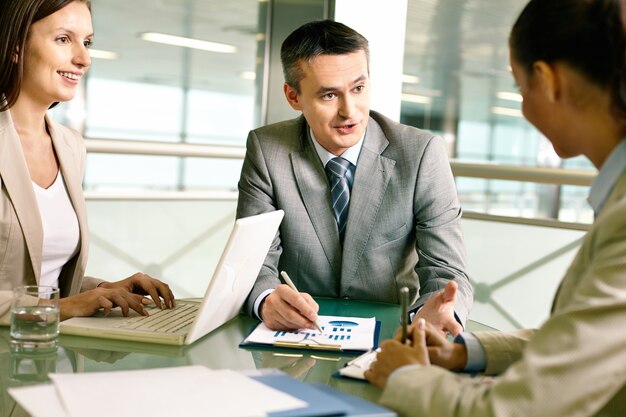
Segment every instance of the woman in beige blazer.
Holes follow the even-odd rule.
[[[158,306],[173,307],[174,297],[167,285],[140,272],[116,283],[84,277],[89,243],[85,204],[81,186],[85,157],[83,139],[79,134],[52,121],[45,112],[56,103],[72,99],[81,78],[90,66],[89,48],[93,35],[89,0],[3,0],[0,4],[0,322],[7,323],[12,288],[21,285],[49,284],[59,286],[61,293],[61,318],[91,315],[101,308],[106,311],[118,305],[126,315],[130,308],[145,315],[143,304],[149,302],[142,295],[149,295]]]
[[[585,155],[600,171],[591,189],[589,200],[596,214],[596,220],[562,281],[549,318],[539,329],[511,333],[491,332],[463,334],[452,344],[426,323],[417,323],[411,330],[411,344],[403,345],[397,341],[386,341],[366,377],[374,384],[384,388],[381,402],[407,416],[562,416],[626,416],[626,139],[626,39],[622,17],[626,12],[622,0],[531,0],[514,25],[510,38],[510,61],[513,74],[523,98],[522,110],[525,117],[551,141],[556,152],[563,158]],[[467,370],[469,365],[488,374],[502,374],[493,378],[467,378],[444,369]]]

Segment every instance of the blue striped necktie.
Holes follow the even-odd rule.
[[[330,181],[330,186],[333,210],[337,224],[341,242],[343,242],[345,229],[347,222],[350,194],[350,190],[352,183],[352,172],[349,168],[351,163],[345,159],[340,157],[336,157],[327,162],[325,169]]]

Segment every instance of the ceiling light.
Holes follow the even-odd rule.
[[[402,77],[402,81],[403,83],[412,84],[417,84],[420,82],[420,78],[417,76],[405,74],[403,74]]]
[[[171,45],[221,53],[233,53],[237,52],[237,48],[235,46],[189,38],[152,32],[140,33],[140,38],[147,41]]]
[[[421,104],[431,104],[432,102],[432,98],[430,97],[420,95],[410,94],[403,93],[401,96],[401,100],[407,102],[409,102]]]
[[[416,88],[407,89],[407,94],[411,94],[424,96],[431,97],[438,97],[442,96],[442,92],[441,90],[419,87],[414,87]]]
[[[517,109],[505,107],[497,107],[497,106],[491,108],[491,112],[495,114],[506,116],[517,117],[523,117],[523,115],[520,109]]]
[[[101,50],[95,49],[89,49],[89,54],[91,58],[114,60],[118,58],[118,53],[110,51]]]
[[[515,93],[511,92],[502,91],[496,93],[496,97],[500,99],[513,101],[518,102],[522,102],[522,97],[519,93]]]
[[[256,73],[253,71],[242,71],[240,74],[241,78],[248,80],[255,80],[256,78]]]

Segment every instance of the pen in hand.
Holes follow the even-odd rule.
[[[298,289],[295,286],[295,285],[288,275],[284,270],[280,274],[286,284],[293,290],[298,293],[299,293]],[[321,333],[323,333],[323,331],[317,320],[313,322],[317,330]]]

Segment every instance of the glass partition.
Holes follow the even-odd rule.
[[[263,77],[263,63],[265,47],[265,25],[268,2],[255,0],[132,0],[92,0],[95,40],[92,52],[92,65],[84,88],[79,97],[55,110],[55,118],[82,131],[87,138],[193,143],[244,146],[248,132],[260,120],[257,92],[262,90],[256,86]],[[219,161],[125,155],[89,154],[86,166],[85,190],[122,190],[127,191],[235,188],[241,166],[241,160]]]
[[[510,330],[522,328],[537,328],[549,315],[553,299],[559,284],[578,249],[586,231],[513,224],[491,221],[463,219],[462,223],[465,239],[468,269],[474,289],[474,306],[470,315],[471,319],[500,330]]]
[[[140,270],[168,281],[178,298],[203,296],[234,221],[236,204],[234,198],[216,201],[162,201],[88,200],[89,221],[91,241],[87,274],[111,280],[121,279]],[[548,316],[555,291],[585,232],[575,230],[512,224],[490,221],[463,219],[462,223],[465,239],[469,272],[475,291],[475,304],[469,318],[485,325],[502,330],[524,327],[537,327]]]
[[[547,139],[524,119],[520,109],[521,99],[509,70],[508,38],[511,26],[527,0],[408,0],[401,121],[442,135],[448,141],[451,156],[461,161],[523,166],[583,168],[593,170],[592,165],[582,158],[565,162],[556,155]],[[457,185],[462,203],[466,209],[487,213],[536,218],[552,218],[567,221],[591,222],[593,218],[591,210],[584,202],[589,188],[549,186],[508,181],[472,179],[459,179]]]
[[[88,202],[90,238],[90,250],[87,274],[109,280],[119,280],[140,271],[167,281],[178,298],[203,296],[233,225],[235,217],[236,200],[218,201],[132,201],[116,200],[106,201],[96,200]]]

